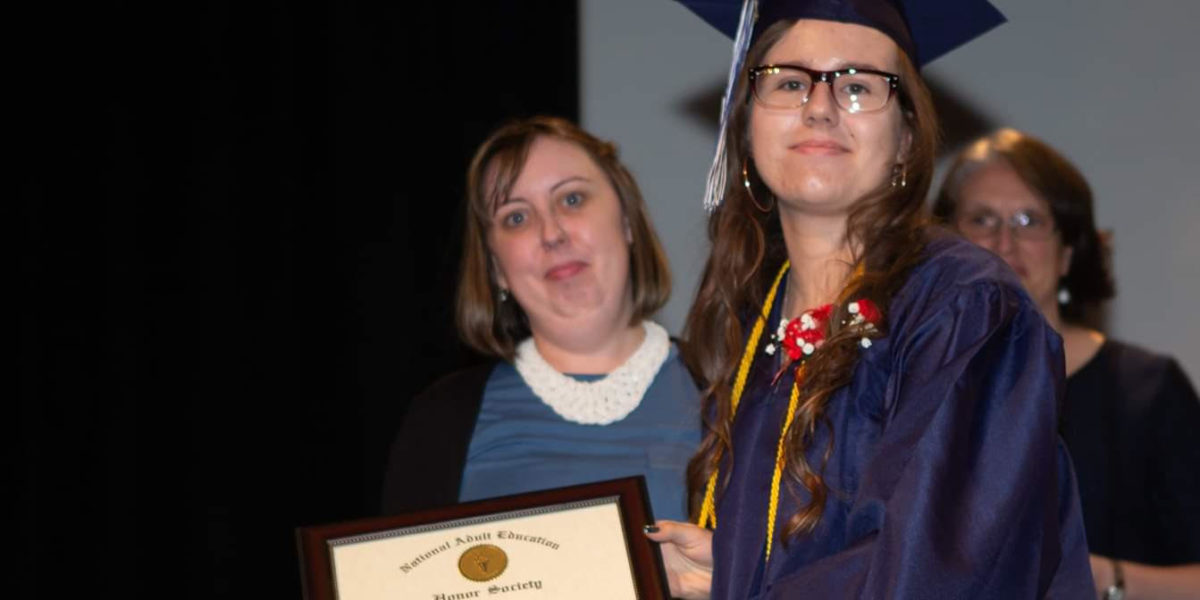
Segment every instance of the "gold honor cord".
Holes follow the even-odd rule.
[[[731,393],[731,419],[736,413],[756,353],[757,347],[775,300],[780,283],[790,267],[790,261],[785,261],[775,279],[764,302],[760,315],[756,321],[739,364],[739,368]],[[787,432],[792,422],[799,397],[799,384],[803,375],[803,365],[796,376],[793,384],[787,413],[779,440],[771,487],[771,496],[768,509],[766,555],[768,559],[771,552],[778,506],[779,489],[782,475],[784,444]],[[714,469],[708,480],[699,518],[697,524],[701,527],[716,529],[715,502],[715,489],[718,476],[718,469]]]

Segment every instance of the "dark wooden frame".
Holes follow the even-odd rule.
[[[654,522],[643,476],[606,481],[484,500],[393,516],[365,519],[333,524],[297,528],[296,533],[304,598],[308,600],[333,600],[337,598],[333,576],[330,541],[352,536],[375,533],[419,525],[434,524],[461,519],[616,496],[621,517],[629,560],[638,598],[646,600],[666,600],[670,598],[659,546],[644,536],[643,526]]]

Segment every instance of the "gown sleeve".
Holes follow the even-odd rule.
[[[893,331],[892,373],[885,396],[883,429],[849,509],[850,546],[780,577],[763,591],[767,598],[1090,598],[1094,595],[1078,498],[1070,462],[1056,432],[1057,405],[1064,385],[1061,341],[1022,292],[993,280],[946,289],[919,314]]]

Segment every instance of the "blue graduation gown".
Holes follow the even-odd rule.
[[[888,334],[864,351],[849,384],[832,395],[826,409],[830,428],[820,427],[807,459],[817,466],[832,432],[833,450],[823,473],[830,491],[816,531],[783,541],[787,520],[808,497],[804,490],[781,490],[772,555],[764,561],[767,509],[775,453],[792,383],[790,374],[771,384],[780,363],[759,349],[733,427],[733,450],[720,467],[731,479],[717,496],[713,598],[1091,598],[1094,594],[1077,492],[1070,461],[1056,432],[1056,413],[1063,386],[1062,340],[1046,323],[1009,269],[997,258],[957,238],[939,236],[930,241],[925,256],[890,304]],[[778,301],[765,331],[774,331],[780,315]]]

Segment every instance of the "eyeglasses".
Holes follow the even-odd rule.
[[[830,71],[819,71],[796,65],[780,64],[776,65],[761,65],[750,69],[749,74],[754,97],[761,104],[769,108],[786,109],[799,108],[808,102],[814,85],[821,82],[829,84],[836,103],[840,108],[850,113],[871,112],[883,109],[898,89],[900,77],[895,74],[869,69],[852,68]]]
[[[1046,241],[1054,235],[1056,228],[1051,217],[1036,210],[1019,210],[1006,219],[990,210],[984,209],[962,214],[956,221],[957,227],[966,238],[974,240],[983,239],[996,239],[1002,227],[1007,226],[1012,236],[1017,239],[1031,241]]]

